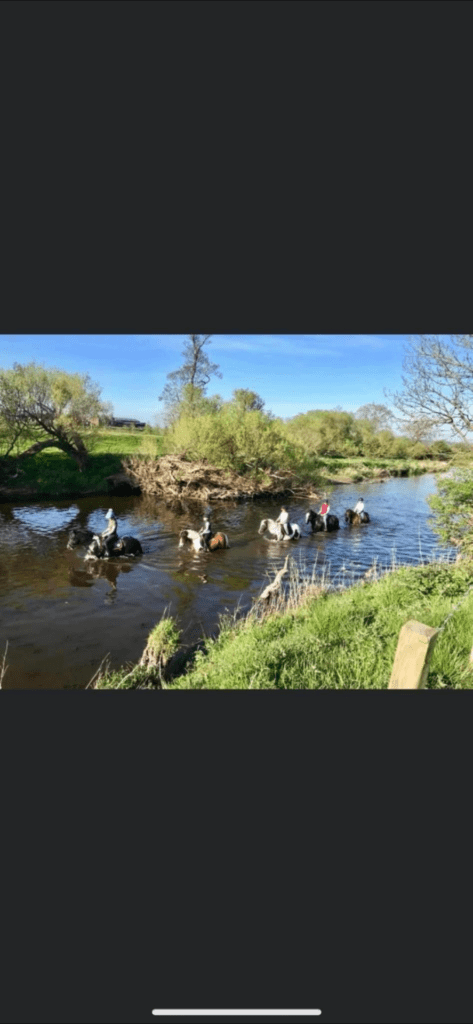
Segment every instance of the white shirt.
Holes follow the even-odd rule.
[[[361,513],[364,509],[364,501],[360,499],[357,503],[354,508],[354,512],[357,513]]]
[[[289,514],[286,510],[286,512],[281,512],[280,515],[276,521],[276,523],[278,523],[284,525],[288,523],[289,519]]]

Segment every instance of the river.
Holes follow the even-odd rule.
[[[113,498],[120,536],[130,534],[139,538],[145,554],[137,559],[84,562],[85,549],[66,550],[69,529],[78,525],[102,532],[110,499],[105,497],[0,504],[0,665],[8,641],[3,688],[54,688],[85,687],[107,654],[112,669],[138,660],[149,632],[165,610],[176,617],[182,630],[182,643],[191,647],[202,637],[216,633],[221,612],[246,611],[291,552],[302,572],[329,573],[334,583],[351,582],[363,575],[376,558],[379,565],[414,564],[442,555],[453,559],[456,550],[441,550],[427,520],[431,513],[425,498],[436,489],[435,476],[429,475],[333,487],[330,510],[340,517],[340,531],[311,535],[304,522],[311,500],[286,501],[292,522],[299,522],[304,536],[298,542],[272,543],[257,534],[262,517],[279,515],[280,502],[221,503],[212,507],[212,528],[228,533],[230,549],[200,554],[178,548],[178,534],[183,527],[200,528],[203,509],[198,506],[178,516],[162,502],[146,496]],[[353,506],[361,493],[372,522],[362,527],[348,527],[343,520],[345,509]]]

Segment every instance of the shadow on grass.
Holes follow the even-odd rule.
[[[0,486],[11,491],[17,489],[23,493],[28,490],[34,495],[59,495],[78,494],[93,491],[99,493],[108,492],[107,476],[123,471],[121,454],[90,454],[85,470],[81,472],[73,459],[62,452],[41,452],[43,453],[20,461],[13,458],[8,459],[2,475]]]

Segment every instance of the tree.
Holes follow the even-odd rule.
[[[233,390],[232,395],[232,399],[236,406],[244,412],[253,411],[262,411],[265,404],[264,400],[255,392],[248,389],[241,388]]]
[[[339,409],[332,410],[313,410],[290,419],[287,424],[287,432],[288,436],[304,446],[307,454],[334,457],[358,454],[361,442],[361,435],[358,423],[352,414]]]
[[[402,423],[403,433],[409,440],[415,444],[422,444],[427,445],[434,439],[434,424],[431,419],[421,416],[413,416]]]
[[[358,409],[355,414],[356,419],[364,420],[369,422],[375,432],[391,428],[393,423],[394,417],[392,412],[386,405],[373,403],[367,403]]]
[[[88,374],[71,374],[59,369],[44,367],[33,362],[26,365],[15,363],[12,369],[0,371],[0,419],[2,424],[3,456],[8,456],[14,449],[20,459],[39,452],[48,447],[56,447],[72,456],[81,472],[87,463],[88,451],[78,431],[78,426],[100,417],[107,405],[100,400],[101,387],[91,381]]]
[[[434,513],[434,517],[431,521],[433,530],[445,544],[453,544],[461,549],[463,555],[471,557],[473,553],[473,471],[471,467],[471,458],[463,456],[463,460],[459,456],[459,463],[446,473],[441,475],[437,482],[437,494],[430,495],[427,500]]]
[[[420,335],[410,340],[403,365],[402,392],[391,394],[385,391],[386,396],[392,399],[396,407],[408,420],[423,418],[433,426],[446,426],[466,443],[473,430],[473,335],[450,335],[448,340],[435,336]]]
[[[168,381],[159,397],[159,401],[163,401],[167,408],[167,419],[173,421],[179,414],[181,404],[184,400],[188,411],[198,404],[200,398],[204,397],[207,386],[212,376],[222,377],[218,365],[211,362],[203,349],[209,342],[211,335],[200,335],[190,334],[182,352],[185,361],[180,368],[167,374]]]

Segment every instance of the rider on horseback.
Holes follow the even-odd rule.
[[[208,516],[204,516],[204,525],[199,532],[204,544],[207,551],[209,548],[209,542],[212,536],[212,530],[210,525],[210,521]]]
[[[330,511],[330,505],[327,498],[324,498],[320,510],[320,515],[322,516],[324,523],[324,530],[327,531],[327,517]]]
[[[358,514],[362,513],[364,509],[364,499],[360,498],[356,504],[353,511]]]
[[[282,534],[292,538],[293,531],[289,522],[289,514],[284,506],[281,509],[280,515],[276,521],[276,523],[282,526]]]
[[[113,553],[113,549],[118,539],[117,526],[117,521],[113,509],[109,509],[106,515],[106,518],[109,522],[107,527],[100,536],[100,540],[102,541],[104,551],[103,553],[104,557],[108,557]]]

